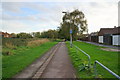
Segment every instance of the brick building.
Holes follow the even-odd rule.
[[[5,38],[11,38],[12,36],[12,35],[6,32],[0,32],[0,35]]]
[[[101,28],[99,32],[98,33],[98,39],[99,37],[98,42],[101,43],[102,43],[110,45],[120,45],[120,27],[116,27],[112,28]]]

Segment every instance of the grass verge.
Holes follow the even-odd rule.
[[[76,41],[72,43],[74,44],[84,51],[91,56],[91,68],[89,71],[87,67],[88,62],[88,58],[81,52],[77,50],[76,49],[75,47],[71,48],[70,49],[69,42],[66,42],[69,52],[69,54],[73,63],[73,64],[77,71],[77,77],[82,78],[94,78],[95,76],[93,66],[94,61],[97,60],[103,64],[114,72],[119,75],[119,73],[118,73],[120,70],[118,67],[118,66],[120,62],[118,62],[118,57],[119,53],[118,52],[114,52],[101,50],[101,48],[104,48],[99,46],[98,46],[82,42],[78,42]],[[102,78],[116,78],[112,75],[107,71],[101,67],[102,66],[97,65],[97,69],[98,75],[97,77]]]
[[[43,44],[42,44],[39,46],[33,47],[35,48],[31,47],[27,47],[23,46],[17,47],[17,48],[16,50],[12,50],[15,54],[7,56],[3,55],[2,58],[2,77],[5,78],[10,78],[22,70],[27,66],[32,63],[32,62],[38,58],[52,47],[59,42],[47,42]]]

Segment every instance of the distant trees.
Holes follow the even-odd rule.
[[[77,34],[81,34],[86,31],[88,30],[87,27],[87,19],[86,21],[85,16],[83,12],[78,10],[77,8],[75,11],[74,9],[74,11],[69,13],[65,13],[65,14],[62,19],[63,20],[60,27],[59,26],[59,30],[60,38],[70,39],[70,35],[69,37],[70,33],[69,34],[70,31],[70,26],[73,32],[72,35],[74,40],[77,39]]]
[[[83,34],[83,32],[87,32],[88,31],[87,24],[87,19],[86,21],[85,16],[83,12],[78,10],[78,9],[75,10],[69,13],[65,12],[64,17],[63,15],[62,21],[60,25],[61,26],[57,28],[59,29],[53,30],[51,30],[51,29],[47,31],[44,31],[40,33],[40,32],[25,33],[18,33],[16,37],[16,34],[12,33],[13,37],[22,38],[35,38],[33,37],[38,38],[46,38],[55,39],[59,38],[61,39],[65,39],[69,40],[70,38],[70,29],[72,29],[72,34],[73,40],[76,40],[77,39],[79,34]]]
[[[57,39],[58,37],[58,31],[56,30],[51,30],[50,28],[50,30],[42,32],[41,34],[41,38],[46,38]]]
[[[18,35],[17,33],[17,38],[32,38],[32,35],[27,33],[19,33]]]
[[[16,34],[15,33],[11,33],[13,39],[14,38],[25,38],[23,39],[30,38],[44,38],[57,39],[58,37],[58,30],[53,30],[49,29],[51,30],[40,32],[42,33],[38,32],[26,33],[24,32]]]
[[[32,32],[32,36],[38,38],[42,37],[41,36],[41,33],[39,32]]]

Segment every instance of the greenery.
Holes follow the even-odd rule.
[[[69,37],[70,33],[70,25],[73,33],[72,34],[74,40],[76,40],[77,39],[78,27],[72,24],[72,25],[67,22],[63,22],[65,23],[61,24],[61,26],[59,30],[59,37],[67,40],[70,40],[70,35]]]
[[[59,42],[49,42],[51,41],[44,43],[43,43],[40,45],[31,47],[27,46],[26,47],[27,41],[29,42],[33,40],[15,39],[17,40],[13,39],[9,39],[8,37],[8,40],[4,41],[3,42],[3,50],[2,54],[7,51],[9,51],[9,52],[14,54],[6,55],[2,55],[2,62],[3,60],[2,67],[2,72],[3,70],[2,75],[2,77],[5,78],[10,78],[16,74],[20,71],[24,69],[24,68],[30,64],[35,60],[38,58],[47,51],[53,46]],[[9,44],[8,42],[6,46],[5,43],[8,41],[9,41]],[[34,41],[34,39],[32,43],[33,45]],[[41,40],[37,41],[40,42],[40,41]],[[36,40],[35,43],[36,45]],[[14,44],[16,45],[13,45]],[[19,46],[16,46],[17,45]]]
[[[73,44],[77,46],[91,56],[91,67],[89,70],[88,65],[88,59],[82,52],[78,51],[75,47],[71,48],[70,49],[69,42],[66,42],[67,46],[69,50],[69,54],[71,57],[71,61],[72,59],[73,64],[77,71],[77,77],[82,78],[94,78],[95,76],[94,72],[93,65],[95,61],[96,60],[97,60],[103,64],[117,74],[120,75],[118,72],[120,71],[120,69],[117,67],[120,66],[120,62],[118,62],[118,54],[119,56],[118,52],[104,51],[100,49],[105,47],[102,47],[90,44],[87,43],[74,41]],[[97,77],[100,78],[116,78],[112,75],[107,71],[101,67],[102,66],[97,65],[97,70],[98,74]]]
[[[50,28],[50,30],[42,32],[41,34],[41,38],[45,38],[56,39],[58,38],[58,30],[51,30]]]
[[[59,28],[59,36],[60,38],[64,38],[68,40],[70,39],[69,34],[71,28],[73,32],[73,34],[72,32],[73,38],[73,40],[76,40],[77,38],[77,33],[80,34],[84,33],[82,32],[87,32],[88,31],[87,26],[87,19],[86,21],[85,16],[83,12],[78,10],[79,9],[77,9],[73,11],[68,13],[69,12],[64,12],[65,14],[62,19],[63,19],[63,20],[60,27]]]
[[[40,32],[32,32],[33,37],[40,38],[41,37]]]
[[[33,36],[28,33],[19,33],[18,35],[17,33],[17,38],[26,38],[24,39],[29,38],[33,38],[31,37]]]
[[[16,34],[15,33],[11,33],[12,37],[13,38],[17,38],[26,39],[30,38],[28,39],[33,38],[45,38],[54,39],[58,39],[59,38],[58,33],[59,30],[58,29],[56,30],[49,29],[49,30],[41,32],[42,33],[38,32],[24,33],[26,32],[22,33],[24,32]]]

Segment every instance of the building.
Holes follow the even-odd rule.
[[[98,42],[101,43],[111,45],[120,45],[120,27],[115,27],[113,28],[101,28],[99,32],[98,33]]]
[[[101,28],[99,32],[93,32],[90,34],[86,36],[84,34],[84,37],[79,37],[80,40],[94,42],[103,44],[112,45],[120,45],[120,27],[115,27],[113,28]]]
[[[78,38],[78,40],[87,41],[88,41],[88,38],[89,34],[80,34]]]
[[[88,41],[94,42],[98,42],[98,32],[93,32],[89,35],[88,39],[90,39]]]
[[[6,32],[0,32],[0,35],[5,38],[11,38],[12,36],[12,35]]]

